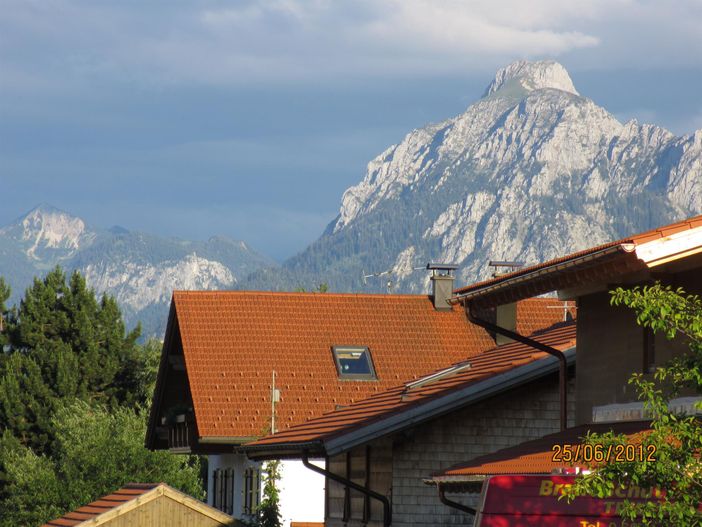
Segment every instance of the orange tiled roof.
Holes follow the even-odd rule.
[[[131,483],[116,491],[76,510],[43,525],[42,527],[70,527],[75,526],[112,524],[117,515],[124,519],[121,524],[133,517],[121,515],[128,514],[152,500],[165,496],[172,502],[177,502],[183,509],[181,513],[191,519],[194,512],[215,521],[219,525],[230,525],[232,518],[222,512],[163,483]],[[161,525],[163,521],[151,521],[139,525]]]
[[[484,330],[468,322],[462,307],[455,306],[452,311],[436,311],[429,296],[394,295],[246,292],[235,291],[197,292],[176,291],[173,297],[173,312],[179,328],[198,432],[201,437],[233,438],[233,442],[266,435],[270,421],[271,372],[276,371],[276,387],[281,390],[281,401],[276,406],[276,429],[283,430],[329,411],[339,405],[347,405],[401,383],[475,355],[494,346],[494,342]],[[331,350],[333,345],[369,346],[378,381],[339,380]],[[563,318],[562,310],[545,308],[563,304],[555,299],[531,299],[518,309],[518,325],[524,328],[545,327]]]
[[[320,443],[423,404],[496,375],[548,357],[546,353],[536,351],[532,348],[520,343],[512,343],[494,347],[487,351],[474,356],[467,361],[469,367],[431,381],[432,374],[426,376],[428,383],[412,387],[402,384],[380,393],[297,426],[249,444],[246,448],[249,452],[273,450],[277,447],[284,447],[288,445],[303,445],[307,443]],[[532,338],[563,351],[574,346],[576,325],[572,322],[561,323],[536,334]],[[467,366],[466,361],[454,366]]]
[[[618,240],[606,243],[528,267],[522,268],[509,273],[464,287],[455,290],[454,293],[462,295],[473,292],[508,281],[524,275],[596,253],[605,249],[611,248],[625,244],[631,244],[638,245],[702,226],[702,214],[683,221],[664,226]],[[531,294],[539,294],[549,289],[545,289],[539,293],[534,292]]]
[[[74,526],[91,519],[133,500],[158,487],[161,484],[144,484],[132,483],[87,505],[81,507],[43,525],[42,527],[69,527]]]
[[[549,327],[553,324],[576,318],[576,309],[575,302],[568,301],[564,302],[554,298],[528,298],[517,303],[517,321],[516,332],[523,335],[530,335],[538,331]],[[565,308],[567,308],[568,319],[566,317]]]
[[[631,421],[633,422],[601,423],[577,426],[564,431],[552,434],[489,454],[475,458],[471,461],[454,466],[433,476],[433,482],[459,482],[472,480],[491,475],[520,474],[550,474],[560,469],[572,467],[573,465],[552,461],[554,445],[576,445],[582,443],[582,439],[588,432],[599,433],[605,433],[610,431],[628,436],[631,443],[639,443],[641,434],[649,430],[650,421]]]

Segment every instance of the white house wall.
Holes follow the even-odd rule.
[[[249,460],[244,454],[231,453],[233,454],[220,454],[208,456],[207,493],[207,501],[208,505],[214,506],[213,484],[214,480],[213,475],[215,470],[229,468],[233,468],[235,472],[233,490],[233,502],[234,518],[242,519],[243,498],[244,476],[244,471],[250,467],[260,467],[260,463]]]
[[[324,490],[325,478],[309,469],[303,466],[302,462],[297,460],[282,460],[281,465],[280,500],[280,508],[284,527],[289,527],[291,521],[300,522],[324,522]],[[324,460],[316,460],[311,462],[320,467],[324,468],[325,464]]]

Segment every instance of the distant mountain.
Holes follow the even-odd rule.
[[[33,277],[59,264],[69,270],[80,269],[94,288],[116,295],[130,324],[142,319],[146,335],[162,334],[172,289],[233,289],[290,290],[300,286],[311,289],[324,282],[334,291],[384,291],[389,280],[393,292],[428,292],[428,273],[414,269],[434,260],[459,264],[459,283],[468,283],[488,275],[488,259],[537,262],[702,212],[702,131],[679,137],[658,126],[631,121],[623,123],[589,99],[579,94],[564,67],[553,61],[519,62],[499,70],[482,97],[459,116],[412,131],[369,163],[364,180],[344,192],[339,214],[317,241],[280,267],[242,242],[217,237],[201,242],[162,238],[117,227],[107,230],[91,228],[81,219],[43,204],[0,231],[0,274],[9,279],[17,299]],[[391,271],[364,281],[363,274]]]
[[[85,276],[90,286],[100,293],[107,292],[116,297],[130,326],[142,321],[145,335],[163,336],[171,294],[174,289],[233,289],[241,277],[263,267],[275,267],[273,260],[250,249],[244,242],[222,237],[213,237],[204,242],[160,237],[115,227],[108,230],[92,229],[81,219],[43,203],[10,225],[0,228],[0,275],[6,277],[13,289],[13,301],[17,301],[33,278],[58,265],[69,271],[79,269]]]
[[[487,260],[518,260],[534,263],[702,212],[702,130],[679,138],[661,127],[630,121],[624,124],[590,99],[579,94],[564,66],[552,61],[529,62],[521,61],[499,70],[482,97],[459,116],[412,131],[369,163],[364,179],[344,193],[339,214],[318,240],[278,269],[257,271],[245,282],[247,287],[283,287],[290,282],[311,285],[327,281],[333,290],[382,290],[391,279],[394,291],[419,292],[428,290],[428,273],[412,269],[433,260],[460,264],[459,282],[466,283],[488,276]],[[363,283],[362,274],[390,270],[391,274]]]

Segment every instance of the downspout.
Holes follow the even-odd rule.
[[[560,403],[560,427],[562,432],[567,429],[567,363],[565,355],[559,350],[517,333],[477,317],[472,311],[472,307],[469,303],[466,307],[466,313],[469,321],[491,332],[500,334],[511,339],[556,357],[559,361],[559,381]]]
[[[307,468],[343,485],[351,488],[369,497],[377,500],[381,502],[383,506],[383,523],[384,527],[390,527],[392,523],[392,511],[390,503],[387,497],[381,494],[371,490],[339,475],[328,471],[309,462],[308,452],[304,451],[301,458],[303,465]]]
[[[445,488],[441,483],[437,483],[437,486],[439,494],[439,498],[442,503],[447,506],[475,516],[477,513],[476,509],[470,507],[457,502],[453,501],[449,499],[445,496]]]

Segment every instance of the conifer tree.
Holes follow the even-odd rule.
[[[130,481],[164,481],[201,499],[203,493],[198,457],[173,456],[166,452],[151,452],[143,446],[147,415],[145,408],[152,397],[160,353],[160,343],[152,341],[142,346],[137,341],[141,329],[126,332],[119,307],[114,298],[104,295],[98,299],[79,273],[73,273],[69,280],[60,268],[56,268],[28,288],[18,307],[6,308],[11,291],[0,278],[0,346],[0,526],[40,524],[99,497]]]
[[[74,272],[68,281],[63,271],[57,267],[41,279],[36,279],[26,292],[18,308],[8,311],[3,305],[3,299],[9,298],[9,289],[0,281],[0,306],[6,314],[2,333],[4,348],[0,361],[0,433],[7,429],[24,444],[33,448],[38,453],[45,453],[51,438],[49,418],[57,401],[71,398],[103,404],[112,409],[120,405],[146,404],[150,395],[143,384],[152,382],[144,377],[145,363],[151,359],[137,343],[140,328],[127,333],[116,300],[104,294],[99,301],[78,272]]]

